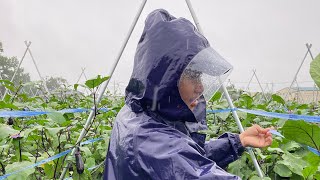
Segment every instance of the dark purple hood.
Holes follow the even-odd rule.
[[[137,113],[142,111],[154,113],[170,121],[185,121],[194,122],[205,119],[205,102],[199,104],[194,113],[190,110],[180,97],[177,84],[182,72],[195,55],[204,49],[210,46],[205,37],[200,34],[190,21],[183,18],[176,18],[171,15],[165,10],[160,9],[154,11],[146,18],[144,30],[138,44],[134,60],[134,67],[129,84],[126,89],[126,104],[131,107],[132,111]]]

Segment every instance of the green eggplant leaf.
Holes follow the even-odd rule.
[[[16,134],[20,132],[20,131],[14,129],[10,126],[2,124],[0,124],[0,138],[1,140],[9,136],[10,135]]]
[[[15,162],[6,166],[6,173],[8,173],[8,174],[13,172],[18,171],[24,168],[33,164],[33,162],[25,161],[21,162]],[[30,169],[26,169],[16,174],[14,174],[8,177],[9,180],[12,179],[16,179],[14,180],[21,179],[27,179],[27,177],[31,174],[35,172],[35,168],[28,168]]]
[[[281,104],[285,105],[285,101],[284,100],[281,96],[274,94],[272,96],[273,101],[275,101]]]
[[[320,87],[320,54],[311,62],[310,67],[310,74],[314,81],[318,87],[319,89]]]
[[[98,75],[97,78],[88,80],[85,82],[85,84],[88,88],[92,88],[91,89],[96,87],[103,83],[105,81],[109,79],[109,76],[103,77],[100,76],[102,75]]]
[[[279,176],[284,177],[290,177],[292,176],[292,172],[291,171],[286,165],[282,164],[276,164],[274,168],[274,172],[276,172]]]
[[[50,112],[52,113],[48,113],[47,115],[49,119],[59,124],[61,124],[65,122],[66,120],[63,115],[62,113],[56,112]]]
[[[314,124],[308,123],[302,120],[296,121],[288,120],[281,129],[282,133],[283,134],[285,138],[290,139],[299,143],[307,145],[319,150],[320,144],[320,128],[318,125]]]

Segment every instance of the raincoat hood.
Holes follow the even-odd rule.
[[[181,121],[198,122],[205,119],[205,101],[201,101],[192,113],[191,111],[181,98],[178,88],[178,81],[183,71],[196,54],[202,50],[210,46],[206,38],[200,34],[191,22],[183,18],[175,18],[163,9],[154,11],[146,18],[144,30],[138,44],[134,60],[134,69],[130,80],[126,90],[126,104],[131,107],[132,111],[137,113],[142,111],[154,113],[170,121]]]

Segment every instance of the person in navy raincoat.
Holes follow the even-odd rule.
[[[107,154],[105,166],[104,179],[113,180],[139,180],[150,179],[159,180],[184,179],[188,180],[195,179],[212,179],[223,180],[240,178],[227,172],[223,168],[240,157],[246,146],[257,147],[265,147],[271,145],[272,139],[269,129],[263,129],[256,124],[240,134],[225,133],[217,139],[205,143],[205,135],[197,132],[207,129],[206,120],[206,103],[218,89],[231,71],[233,67],[211,48],[206,38],[200,34],[190,21],[183,18],[175,18],[164,9],[154,11],[148,15],[142,35],[139,41],[134,59],[134,66],[131,78],[126,90],[125,106],[119,112],[114,123]]]

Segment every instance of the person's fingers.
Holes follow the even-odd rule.
[[[271,132],[267,131],[269,132],[266,132],[265,137],[270,136],[272,136]]]
[[[263,128],[265,129],[261,128],[261,132],[265,133],[271,131],[269,130],[273,130],[276,129],[272,126],[268,128]]]
[[[272,144],[272,137],[268,137],[267,139],[266,137],[266,141],[268,145],[268,146]]]
[[[265,128],[265,129],[261,127],[258,125],[256,125],[255,128],[257,129],[258,133],[262,133],[263,134],[267,133],[270,129],[269,128]]]

